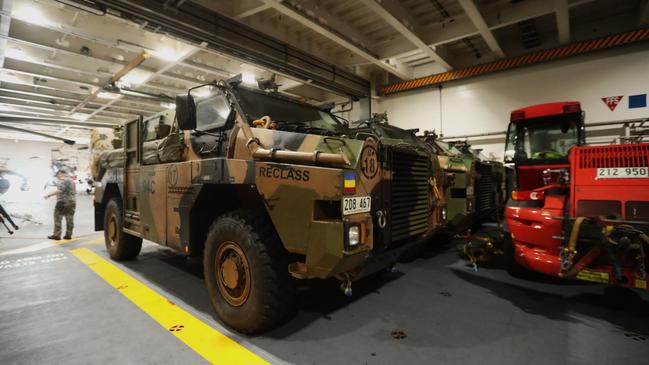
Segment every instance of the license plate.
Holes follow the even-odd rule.
[[[369,212],[371,208],[371,196],[366,196],[362,197],[343,197],[343,215],[347,215],[359,213]]]
[[[588,270],[584,269],[577,273],[576,278],[581,280],[599,283],[609,283],[609,274],[605,272],[600,272]]]
[[[649,167],[628,167],[626,168],[597,168],[597,177],[602,179],[619,178],[649,178]]]

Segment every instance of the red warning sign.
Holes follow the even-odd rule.
[[[623,97],[623,95],[619,96],[602,97],[601,99],[607,106],[611,111],[615,111],[614,110],[620,102]]]

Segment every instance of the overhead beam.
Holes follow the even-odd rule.
[[[267,4],[262,3],[257,0],[239,0],[233,2],[233,11],[232,18],[239,20],[249,17],[253,15],[261,12],[270,8],[271,7]]]
[[[159,27],[159,31],[186,42],[197,44],[204,41],[208,43],[207,48],[241,61],[250,63],[273,72],[278,72],[303,81],[311,80],[314,85],[318,85],[340,95],[359,97],[367,96],[370,91],[369,81],[339,67],[335,63],[326,61],[296,47],[249,26],[245,25],[215,11],[210,4],[226,2],[198,1],[186,2],[182,7],[177,9],[167,8],[158,0],[93,0],[98,4],[104,6],[115,15],[129,21],[146,22],[151,26]],[[85,0],[69,0],[84,4]],[[205,7],[197,4],[205,2]]]
[[[459,3],[484,40],[490,49],[498,58],[504,58],[504,53],[487,24],[481,13],[479,11],[473,0],[458,0]]]
[[[44,93],[45,90],[51,90],[57,92],[67,92],[69,91],[54,88],[44,89],[40,86],[30,85],[25,85],[21,84],[21,85],[37,89],[38,90],[27,91],[7,87],[11,85],[3,85],[4,87],[0,88],[0,91],[35,97],[38,97],[51,100],[62,100],[75,103],[79,102],[83,99],[65,97]],[[154,113],[158,111],[159,105],[135,99],[123,99],[119,102],[130,103],[140,105],[140,107],[135,107],[131,105],[113,105],[111,108],[146,113]],[[97,105],[101,106],[101,104],[94,102],[90,102],[89,105]],[[142,109],[141,106],[152,108],[155,110]],[[124,95],[127,97],[134,98],[128,95]]]
[[[401,79],[406,80],[410,79],[412,75],[400,71],[378,58],[378,57],[343,34],[346,34],[343,29],[351,27],[344,26],[342,21],[338,20],[323,9],[319,9],[317,13],[312,10],[313,16],[308,15],[309,11],[292,6],[288,2],[279,0],[261,0],[280,13],[292,18],[296,21],[345,48],[354,53],[362,57],[371,63],[376,65]],[[318,19],[324,19],[324,23],[319,21]]]
[[[37,135],[43,137],[49,138],[50,139],[59,140],[69,145],[75,145],[76,141],[66,138],[48,134],[35,131],[29,129],[16,127],[2,123],[0,123],[0,129],[6,129],[23,133],[27,133]]]
[[[7,42],[5,37],[8,36],[11,21],[11,17],[6,14],[10,14],[12,10],[12,0],[0,0],[0,67],[4,67],[4,63],[5,51],[7,48]]]
[[[177,60],[169,62],[145,80],[142,86],[151,86],[146,84],[147,82],[159,75],[163,74],[172,68],[176,66],[182,62],[190,58],[194,55],[200,51],[200,48],[192,48],[179,58]],[[116,99],[111,100],[89,115],[89,117],[93,117],[107,108],[119,100],[123,95],[119,95]],[[121,70],[116,76],[118,80],[125,74],[129,71],[127,70]],[[136,67],[143,61],[135,62],[138,60],[134,60],[130,65],[126,67],[132,66],[132,68]],[[142,52],[139,57],[144,57],[144,60],[149,56],[145,57],[146,52]]]
[[[496,5],[486,7],[482,14],[491,31],[512,25],[524,20],[531,19],[555,13],[555,7],[553,2],[545,0],[527,0],[508,5],[504,7]],[[469,18],[457,18],[454,22],[450,23],[428,25],[423,27],[421,32],[424,42],[431,47],[435,47],[480,34]],[[413,49],[411,44],[404,42],[393,42],[388,45],[377,47],[376,52],[381,59],[400,58],[407,57],[419,53],[419,49]],[[342,65],[349,66],[365,65],[370,63],[359,57],[340,56],[337,62]],[[569,2],[569,7],[571,8],[591,2],[595,0],[574,0]]]
[[[44,124],[65,125],[77,126],[88,127],[107,127],[109,128],[114,126],[116,124],[106,123],[100,123],[88,122],[76,121],[61,119],[30,117],[1,116],[0,117],[0,122],[15,123],[40,123]]]
[[[555,0],[556,13],[556,18],[558,34],[559,44],[566,44],[570,43],[570,24],[569,7],[568,0]]]
[[[119,81],[122,77],[126,76],[129,72],[136,68],[144,61],[150,57],[150,54],[144,51],[135,58],[116,73],[108,80],[104,86],[108,86],[108,84],[113,83]],[[82,101],[69,112],[71,114],[75,112],[86,105],[90,101],[94,100],[95,98],[102,89],[103,88],[98,88],[91,93]]]
[[[67,113],[74,105],[56,103],[56,105],[46,101],[41,101],[23,97],[13,97],[0,94],[0,104],[4,103],[26,108],[35,107],[37,106],[46,110],[58,111],[62,113]],[[123,119],[140,115],[132,112],[130,113],[115,111],[104,110],[103,114],[108,118]],[[92,112],[97,108],[90,108],[86,106],[86,107],[79,109]]]
[[[5,37],[9,42],[28,47],[40,49],[47,51],[60,53],[83,59],[95,65],[98,63],[103,64],[114,69],[118,67],[124,67],[127,63],[116,62],[112,59],[110,60],[87,55],[71,51],[61,47],[56,47],[39,43],[32,42],[21,39],[10,37]],[[182,83],[184,85],[194,86],[200,84],[202,81],[188,79],[183,77],[179,77],[171,74],[163,73],[165,74],[159,74],[158,77]],[[71,68],[51,63],[38,61],[39,63],[45,66],[67,70]],[[154,73],[157,71],[140,65],[139,69],[147,72]],[[111,73],[94,71],[94,75],[103,74],[112,75]],[[76,69],[77,72],[82,73],[91,74],[91,72]],[[217,73],[215,68],[211,73]],[[182,64],[185,66],[192,67],[191,65]],[[3,38],[0,34],[0,41]],[[62,32],[62,34],[67,34],[69,33]]]
[[[35,118],[42,118],[46,119],[53,118],[58,118],[65,119],[66,117],[62,115],[56,113],[45,111],[36,111],[21,109],[14,108],[13,110],[7,110],[6,106],[1,109],[4,109],[1,116],[10,117]],[[121,124],[123,120],[117,121],[113,120],[109,120],[93,119],[91,122],[105,123],[113,125]],[[68,120],[75,121],[87,121],[83,120],[71,118],[67,118]]]
[[[360,0],[364,4],[374,12],[414,45],[427,56],[433,60],[445,70],[452,69],[451,65],[423,41],[421,36],[417,33],[420,26],[415,18],[410,15],[397,0],[382,0],[379,2],[376,0]]]

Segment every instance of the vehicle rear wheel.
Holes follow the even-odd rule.
[[[279,239],[268,217],[264,214],[257,214],[247,211],[237,211],[219,216],[212,225],[205,242],[204,261],[204,276],[212,304],[218,316],[225,324],[242,333],[251,334],[266,330],[282,322],[294,312],[296,305],[296,295],[288,270],[286,255]]]
[[[142,244],[142,238],[133,236],[128,234],[123,231],[123,217],[121,209],[121,204],[117,198],[112,198],[105,207],[104,226],[105,245],[110,257],[115,260],[130,260],[135,258],[141,250]]]

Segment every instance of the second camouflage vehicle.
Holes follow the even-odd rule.
[[[204,276],[213,307],[222,321],[240,332],[253,333],[265,330],[286,319],[295,308],[296,297],[291,278],[338,278],[346,294],[351,295],[351,281],[393,265],[401,252],[430,234],[429,216],[437,213],[434,190],[430,184],[432,169],[430,158],[413,148],[384,145],[375,138],[355,138],[350,136],[348,127],[327,111],[280,96],[241,87],[236,79],[195,88],[176,98],[176,111],[125,124],[122,149],[106,153],[101,163],[105,170],[95,195],[95,229],[104,230],[107,250],[113,259],[131,259],[139,254],[143,238],[190,255],[203,257]]]
[[[465,142],[458,146],[440,140],[434,132],[425,131],[421,139],[436,152],[439,158],[439,163],[447,175],[445,189],[448,206],[449,229],[454,232],[464,232],[473,225],[478,224],[500,212],[505,200],[505,169],[502,163],[481,158],[479,151],[473,150]]]

